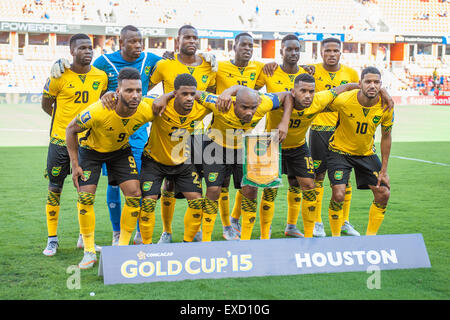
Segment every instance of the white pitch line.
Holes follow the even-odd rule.
[[[0,131],[15,132],[48,132],[48,130],[42,129],[26,129],[8,128],[0,128]]]
[[[392,158],[396,158],[401,159],[414,161],[427,163],[432,164],[444,166],[446,166],[450,167],[450,164],[435,162],[419,159],[403,157],[399,156],[391,156]]]

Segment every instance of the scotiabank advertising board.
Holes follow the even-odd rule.
[[[401,105],[435,105],[450,106],[450,96],[401,96],[397,96],[393,97],[395,103]]]

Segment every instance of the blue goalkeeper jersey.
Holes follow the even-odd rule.
[[[117,52],[102,55],[95,60],[93,64],[96,68],[103,70],[108,75],[108,84],[107,91],[115,91],[118,85],[118,75],[121,69],[125,67],[132,67],[137,69],[141,73],[142,87],[142,93],[144,97],[147,93],[150,78],[156,64],[162,58],[154,54],[146,52],[142,52],[139,58],[132,62],[127,61],[123,59],[119,49]],[[148,123],[139,128],[129,139],[130,145],[135,148],[144,148],[144,147],[148,140],[147,128],[149,127]]]

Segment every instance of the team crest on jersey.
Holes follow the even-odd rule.
[[[322,160],[314,160],[313,163],[314,169],[318,169],[320,166],[322,162]]]
[[[89,180],[89,179],[91,175],[91,171],[83,171],[83,175],[85,179],[85,180]]]
[[[346,80],[342,80],[340,84],[341,85],[347,84],[349,82]]]
[[[60,173],[61,169],[60,165],[59,167],[52,167],[51,175],[52,174],[54,176],[58,176]]]
[[[337,180],[342,180],[343,176],[343,171],[339,170],[340,171],[336,171],[334,174],[334,179]]]
[[[83,115],[81,115],[80,119],[83,124],[87,122],[87,121],[91,119],[90,111],[85,112]]]
[[[151,189],[153,182],[154,181],[145,181],[142,186],[142,190],[145,191],[149,191]]]
[[[381,116],[375,116],[372,120],[374,124],[376,124],[381,120]]]
[[[209,172],[208,179],[210,182],[214,182],[216,181],[218,176],[218,172],[211,172],[210,174]]]
[[[255,80],[256,74],[257,73],[251,73],[250,75],[250,79],[253,80]]]
[[[202,82],[205,83],[207,82],[208,76],[207,75],[203,75],[202,78]]]
[[[149,66],[147,66],[144,71],[144,73],[148,76],[150,73],[151,67]]]
[[[94,81],[92,85],[92,87],[95,91],[96,90],[99,88],[100,82],[101,81]]]

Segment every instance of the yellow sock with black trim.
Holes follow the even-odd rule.
[[[200,199],[188,200],[188,207],[185,213],[184,220],[184,242],[192,242],[196,234],[199,230],[202,222],[203,208],[203,204],[204,198],[198,198]]]
[[[78,217],[80,228],[80,232],[82,235],[84,246],[84,252],[91,252],[95,253],[95,242],[94,238],[95,224],[95,217],[94,206],[95,194],[90,193],[86,192],[79,192],[77,205],[78,209]]]
[[[161,201],[161,215],[163,226],[163,231],[168,233],[172,233],[172,223],[175,209],[175,205],[176,201],[175,194],[176,193],[168,191],[164,191],[162,192]]]
[[[48,193],[46,205],[46,216],[48,235],[50,237],[57,236],[57,232],[58,220],[60,208],[60,199],[61,193],[59,193],[53,192],[49,190]]]
[[[260,207],[259,209],[260,217],[261,239],[270,239],[270,228],[273,219],[275,207],[275,199],[277,194],[278,188],[264,188],[261,201]]]
[[[149,198],[143,198],[142,200],[141,209],[139,217],[139,226],[143,244],[152,244],[152,239],[155,222],[155,209],[157,200]]]
[[[304,229],[304,238],[312,238],[313,234],[315,220],[316,206],[317,202],[316,201],[316,193],[314,188],[310,190],[302,190],[302,200],[301,207],[302,217]]]
[[[322,219],[321,212],[323,199],[324,189],[323,184],[323,180],[317,180],[319,181],[315,181],[316,201],[315,221],[315,222],[322,223]]]
[[[249,199],[242,195],[242,203],[241,208],[242,218],[241,231],[241,235],[240,240],[250,240],[251,238],[253,228],[255,223],[256,217],[257,199]]]
[[[224,227],[229,226],[231,225],[230,221],[229,194],[229,189],[224,187],[222,187],[218,203],[221,220]]]
[[[203,204],[202,227],[202,241],[205,242],[210,242],[211,240],[218,209],[218,200],[211,200],[207,198],[204,198]]]
[[[119,245],[129,245],[132,233],[135,229],[140,212],[140,205],[141,197],[125,197],[125,203],[121,212],[120,229]]]
[[[337,202],[331,199],[330,202],[328,212],[330,227],[332,234],[333,237],[338,237],[341,235],[341,231],[343,210],[343,206],[344,202]]]
[[[350,207],[352,196],[352,187],[350,183],[351,182],[349,182],[346,187],[344,202],[343,207],[343,212],[342,223],[343,225],[345,221],[349,221],[349,217]]]
[[[300,213],[302,196],[302,192],[301,187],[297,186],[289,186],[287,194],[288,211],[287,218],[287,224],[297,225],[298,217]]]
[[[234,205],[231,216],[233,218],[239,220],[241,216],[242,195],[242,194],[240,189],[238,189],[236,193]]]
[[[385,214],[387,206],[379,204],[374,201],[371,205],[369,212],[369,220],[366,232],[366,235],[376,235],[384,219]]]

